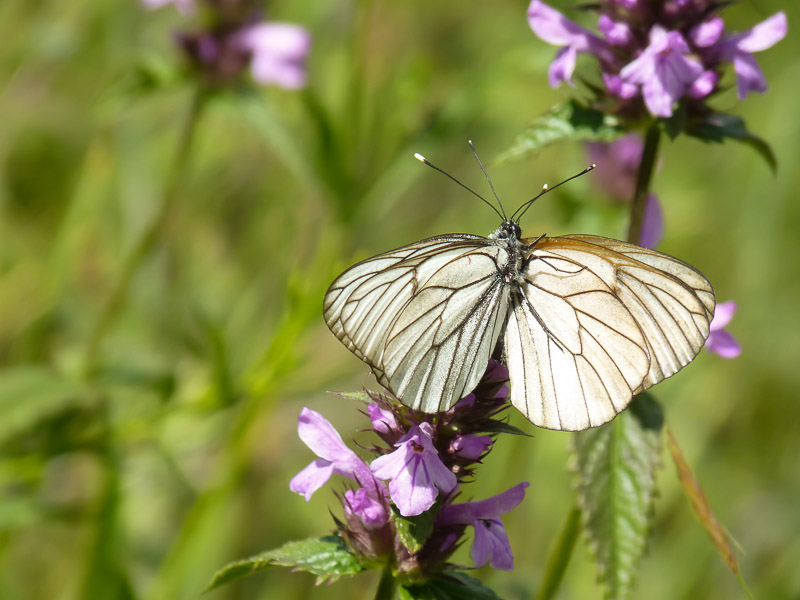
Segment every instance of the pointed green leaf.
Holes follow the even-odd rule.
[[[478,433],[501,433],[531,437],[531,435],[516,427],[504,421],[490,420],[483,424],[483,426],[475,432]]]
[[[724,529],[717,519],[699,482],[694,475],[689,465],[679,447],[672,431],[667,429],[667,445],[676,467],[681,484],[689,499],[695,513],[711,539],[719,554],[734,574],[739,572],[737,560],[730,541]]]
[[[690,123],[686,130],[688,134],[703,141],[721,143],[728,139],[739,141],[753,148],[765,161],[773,172],[777,172],[777,159],[771,147],[766,141],[750,132],[741,118],[737,116],[723,113],[713,113],[701,120]]]
[[[347,392],[333,391],[329,393],[331,393],[349,400],[354,400],[363,403],[370,403],[373,401],[369,394],[366,390],[358,392]]]
[[[438,510],[438,503],[431,508],[419,515],[411,517],[405,517],[400,514],[396,506],[392,504],[392,519],[395,523],[398,537],[411,554],[419,551],[427,540],[433,528],[434,523]]]
[[[663,419],[659,406],[649,394],[643,393],[635,398],[628,409],[607,425],[576,434],[573,439],[574,461],[578,502],[582,510],[583,524],[606,591],[605,598],[612,600],[623,600],[631,597],[638,563],[645,550],[652,512],[652,505],[655,492],[655,471],[659,465],[660,435]]]
[[[273,566],[284,566],[312,573],[317,576],[317,582],[334,581],[340,577],[357,574],[364,569],[362,563],[346,549],[339,535],[322,537],[290,542],[278,548],[253,557],[228,564],[216,573],[207,588],[207,592],[229,582],[267,569]]]
[[[405,585],[400,587],[399,591],[401,600],[460,600],[464,599],[477,600],[498,600],[499,598],[491,589],[485,586],[478,580],[458,571],[448,570],[435,577],[422,583]]]
[[[18,366],[0,372],[0,413],[4,416],[0,422],[0,443],[34,428],[43,420],[55,415],[61,411],[86,401],[83,387],[75,381],[43,367],[27,366]]]
[[[564,141],[599,141],[610,142],[620,137],[626,133],[621,127],[618,119],[600,111],[583,106],[573,100],[553,108],[533,121],[528,128],[514,138],[510,148],[497,157],[496,163],[522,158],[551,144]]]

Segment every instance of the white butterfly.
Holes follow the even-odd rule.
[[[628,243],[591,235],[572,235],[521,239],[520,220],[511,215],[488,238],[466,234],[449,234],[429,238],[357,263],[333,281],[324,298],[324,318],[331,331],[374,371],[379,381],[408,407],[429,413],[446,410],[474,389],[495,354],[509,369],[511,402],[535,425],[549,429],[576,431],[605,424],[628,405],[633,396],[677,372],[697,355],[707,338],[715,304],[712,286],[699,271],[673,257]]]

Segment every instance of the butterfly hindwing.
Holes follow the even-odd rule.
[[[690,361],[703,346],[713,311],[713,293],[706,279],[690,266],[664,254],[622,242],[594,236],[565,236],[544,239],[537,243],[523,269],[524,283],[514,296],[504,339],[505,355],[510,374],[512,403],[536,425],[552,429],[579,430],[605,423],[626,407],[633,395],[670,376]]]

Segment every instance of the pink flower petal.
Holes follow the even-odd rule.
[[[738,308],[736,301],[727,301],[716,305],[714,315],[710,325],[710,331],[717,331],[721,330],[729,324]]]
[[[785,13],[780,12],[753,27],[749,30],[732,38],[735,42],[737,49],[743,52],[751,53],[766,50],[784,38],[787,32],[788,26]]]

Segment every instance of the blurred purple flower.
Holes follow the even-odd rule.
[[[641,229],[638,244],[644,247],[653,249],[658,245],[663,237],[665,228],[662,209],[658,197],[654,194],[648,194],[647,200],[645,206]]]
[[[345,445],[340,435],[326,419],[317,412],[307,408],[303,408],[298,420],[298,434],[301,439],[319,458],[311,463],[291,480],[289,489],[304,496],[308,502],[313,493],[326,483],[334,473],[347,477],[377,496],[381,488],[375,480],[368,465]]]
[[[722,59],[733,63],[734,68],[737,78],[737,91],[739,99],[744,99],[749,91],[764,92],[767,88],[767,84],[763,74],[752,54],[770,48],[785,37],[788,25],[785,13],[779,12],[745,32],[721,40],[718,45]]]
[[[469,434],[458,436],[451,441],[450,447],[450,451],[457,456],[472,460],[478,460],[488,449],[492,445],[493,441],[490,436],[482,435]]]
[[[724,21],[719,17],[714,17],[699,24],[692,29],[689,35],[690,39],[695,46],[702,48],[713,46],[720,38],[724,30]]]
[[[716,305],[714,316],[710,325],[710,333],[705,345],[708,350],[724,358],[736,358],[741,352],[741,347],[732,335],[724,329],[731,321],[737,309],[737,304],[733,301],[728,301]]]
[[[440,491],[447,494],[457,486],[456,476],[443,464],[433,443],[434,430],[430,423],[423,422],[412,427],[407,434],[395,444],[397,450],[374,460],[370,466],[376,478],[382,480],[390,480],[389,487],[390,497],[403,516],[413,516],[421,514],[433,506]]]
[[[719,78],[717,74],[713,71],[709,70],[702,73],[689,87],[687,92],[688,96],[694,99],[699,100],[707,96],[716,88]]]
[[[141,0],[142,4],[149,9],[156,9],[169,4],[174,4],[179,11],[184,14],[191,14],[196,9],[195,0]]]
[[[555,58],[549,69],[549,82],[552,87],[557,87],[560,83],[565,81],[572,84],[571,78],[573,74],[578,53],[589,53],[610,60],[611,56],[608,44],[602,39],[571,21],[559,12],[538,0],[533,0],[528,9],[528,17],[529,25],[537,36],[549,44],[562,47],[557,53]]]
[[[616,46],[624,46],[632,41],[632,33],[630,28],[626,23],[613,21],[608,15],[603,14],[599,17],[598,24],[598,28],[603,34],[610,44]]]
[[[488,560],[493,568],[510,571],[514,565],[513,556],[505,529],[500,517],[520,504],[524,497],[525,490],[530,484],[523,482],[504,492],[486,500],[447,505],[443,508],[436,521],[436,526],[444,526],[456,524],[471,526],[475,529],[475,536],[471,552],[472,559],[476,567],[482,567]]]
[[[388,523],[389,517],[384,503],[377,500],[370,495],[367,489],[363,488],[355,490],[346,490],[344,494],[344,506],[345,514],[349,516],[355,516],[362,522],[367,529],[373,529],[381,527]]]
[[[663,117],[671,117],[673,110],[673,104],[681,98],[689,85],[695,81],[704,71],[703,66],[694,59],[689,57],[690,50],[683,36],[678,31],[669,31],[656,24],[650,31],[648,47],[644,49],[640,56],[620,70],[622,80],[641,86],[644,102],[651,114]]]
[[[233,45],[250,54],[250,68],[254,80],[261,84],[274,84],[289,89],[299,89],[306,85],[306,74],[305,63],[310,49],[311,41],[309,33],[302,27],[290,24],[261,22],[244,28],[235,33],[232,39]]]
[[[637,173],[641,160],[644,144],[642,138],[636,134],[629,134],[610,143],[600,142],[590,142],[587,147],[590,162],[598,166],[591,180],[610,196],[619,201],[629,201],[633,197]]]

